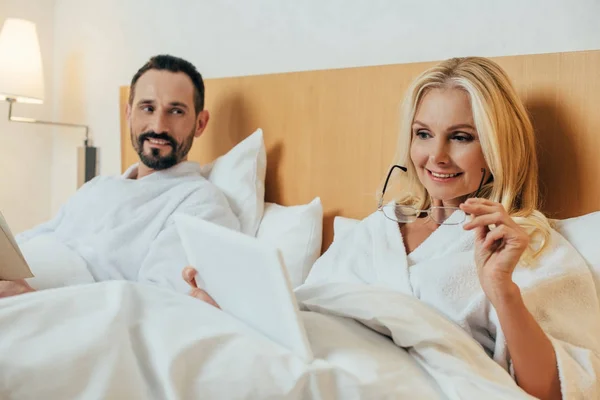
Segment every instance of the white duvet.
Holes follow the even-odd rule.
[[[523,399],[529,397],[520,390],[506,372],[488,357],[479,344],[458,327],[415,299],[388,289],[348,284],[332,284],[304,287],[297,293],[306,310],[302,315],[316,360],[307,364],[284,348],[264,338],[223,312],[199,301],[166,289],[120,281],[113,281],[47,290],[0,300],[0,399],[376,399],[481,399]]]

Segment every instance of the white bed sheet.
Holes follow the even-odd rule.
[[[413,399],[464,398],[528,398],[514,383],[508,374],[495,364],[470,337],[424,305],[383,289],[342,285],[302,288],[297,295],[312,312],[304,312],[303,317],[316,360],[307,364],[282,347],[269,341],[226,314],[195,299],[164,289],[138,284],[117,281],[54,289],[0,300],[0,355],[0,399],[99,399],[155,399],[352,399],[409,398]],[[389,332],[394,341],[376,332]],[[396,344],[411,347],[407,352]]]

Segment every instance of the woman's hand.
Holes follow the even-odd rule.
[[[464,225],[464,230],[475,230],[475,261],[477,266],[480,283],[489,300],[494,304],[507,296],[514,294],[518,289],[512,280],[512,274],[522,255],[529,244],[529,237],[526,231],[511,218],[501,204],[486,199],[472,198],[459,206],[462,210],[474,217]]]
[[[17,280],[15,281],[0,281],[0,298],[15,296],[21,294],[36,291],[24,280]]]
[[[196,279],[197,271],[192,267],[188,266],[183,269],[182,274],[183,279],[187,282],[191,289],[189,295],[205,302],[214,306],[215,307],[220,309],[219,305],[203,290],[197,287]]]

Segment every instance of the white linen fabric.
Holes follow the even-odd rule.
[[[408,256],[397,224],[389,220],[380,212],[375,212],[334,242],[330,248],[315,264],[306,282],[310,284],[329,282],[344,282],[380,285],[413,297],[433,307],[458,325],[479,343],[496,362],[508,372],[511,368],[510,357],[496,312],[484,294],[479,282],[473,255],[474,233],[463,230],[462,225],[442,225]],[[573,247],[557,231],[553,231],[547,248],[532,266],[517,266],[512,278],[521,289],[525,304],[552,342],[557,356],[563,399],[600,398],[598,378],[600,371],[600,310],[591,273],[585,262]]]
[[[166,170],[158,171],[139,179],[129,179],[137,176],[137,165],[131,166],[123,176],[103,176],[94,178],[75,193],[63,207],[55,218],[29,231],[16,235],[17,244],[22,248],[31,239],[44,235],[50,235],[82,258],[95,281],[119,279],[162,285],[184,293],[189,289],[181,277],[181,270],[188,263],[172,217],[175,212],[207,220],[234,229],[239,230],[239,223],[222,192],[202,176],[200,164],[192,162],[183,162]],[[57,255],[50,250],[44,257],[53,258]]]
[[[298,290],[298,297],[308,311],[301,314],[315,355],[315,361],[306,362],[284,348],[265,338],[225,313],[198,300],[164,288],[124,281],[111,281],[42,291],[0,300],[0,324],[3,328],[0,344],[0,398],[37,399],[86,399],[109,398],[182,399],[376,399],[399,398],[422,399],[530,399],[501,367],[492,361],[475,341],[462,330],[424,304],[393,290],[373,286],[345,284],[306,285]]]

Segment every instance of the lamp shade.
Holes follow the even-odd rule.
[[[34,103],[43,103],[44,87],[42,62],[36,27],[34,23],[25,20],[9,18],[5,22],[0,33],[0,100],[11,98],[19,102]]]

